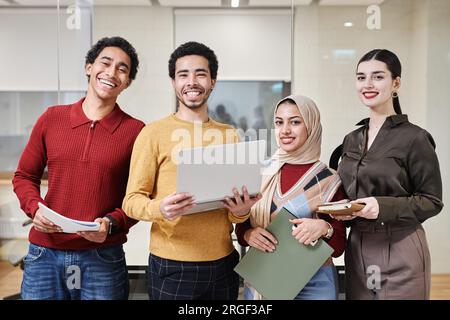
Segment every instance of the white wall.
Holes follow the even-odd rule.
[[[187,41],[197,41],[202,42],[211,47],[218,57],[219,63],[218,80],[283,80],[290,81],[291,75],[291,11],[287,9],[279,10],[201,10],[195,9],[189,10],[175,10],[175,44],[178,45]]]
[[[430,22],[427,2],[422,0],[414,0],[411,9],[411,35],[412,35],[410,43],[411,65],[415,67],[409,69],[408,72],[409,76],[408,82],[414,95],[414,98],[408,106],[408,114],[412,117],[410,120],[415,122],[417,125],[424,126],[426,122],[427,88],[428,47],[429,43],[428,34],[429,30],[428,26]],[[400,102],[404,105],[403,101]]]
[[[405,9],[399,11],[398,7],[409,8],[410,4],[408,0],[395,0],[382,7],[382,30],[369,31],[366,27],[366,6],[322,6],[314,5],[297,7],[295,13],[294,42],[295,40],[293,92],[310,96],[317,104],[321,112],[324,133],[323,138],[322,159],[328,161],[329,157],[336,146],[340,144],[345,134],[354,129],[356,123],[368,114],[365,106],[361,105],[354,89],[356,64],[359,58],[369,50],[380,47],[389,48],[399,54],[406,69],[408,71],[411,33],[409,29],[411,22],[409,17],[404,15]],[[406,113],[408,111],[409,91],[408,72],[403,75],[403,84],[400,97]],[[350,19],[355,25],[351,28],[344,28],[343,23]]]
[[[424,105],[426,109],[426,119],[424,127],[433,135],[437,145],[436,150],[439,158],[443,184],[443,196],[444,208],[438,216],[425,222],[424,226],[427,232],[432,259],[432,273],[450,273],[450,218],[449,214],[450,198],[450,174],[449,170],[450,164],[449,144],[450,138],[450,110],[449,106],[450,96],[449,86],[450,82],[450,39],[449,35],[450,25],[450,2],[446,0],[428,0],[427,5],[427,29],[428,49],[426,55],[426,73],[423,78],[426,79],[426,95],[427,99]]]
[[[0,91],[56,91],[58,87],[57,42],[57,9],[39,8],[28,8],[12,9],[0,8],[0,41],[3,47],[0,51],[0,68],[4,76],[0,77]],[[84,56],[90,46],[90,16],[88,10],[81,9],[80,28],[71,30],[66,27],[66,20],[69,16],[64,10],[60,11],[61,22],[60,35],[62,49],[60,54],[61,90],[84,90],[86,86],[86,79],[84,71]]]

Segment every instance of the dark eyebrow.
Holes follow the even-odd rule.
[[[114,60],[110,57],[108,56],[101,56],[103,57],[99,58],[103,60],[104,59],[109,61],[111,62]],[[122,66],[127,68],[128,70],[129,68],[129,67],[126,63],[122,62],[119,62],[119,66]]]
[[[195,69],[195,72],[204,72],[208,73],[209,71],[208,69],[200,68],[199,69]],[[176,74],[188,72],[190,71],[187,69],[183,69],[178,71],[177,70]]]
[[[119,66],[122,66],[128,69],[129,69],[129,67],[126,63],[122,62],[121,63],[120,61]]]
[[[303,119],[302,118],[299,114],[298,116],[294,116],[287,118],[290,120],[294,119],[295,118]],[[282,117],[275,116],[276,119],[284,120],[283,119]]]
[[[374,74],[378,74],[383,73],[383,74],[386,72],[382,71],[375,71],[371,73]],[[365,75],[365,73],[359,72],[358,71],[356,75]]]

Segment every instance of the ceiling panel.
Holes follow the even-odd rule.
[[[147,6],[151,5],[150,0],[60,0],[60,6],[67,6],[75,4],[86,5],[105,6],[109,5],[114,6],[120,5],[127,6]],[[15,0],[16,3],[23,6],[52,6],[57,7],[57,0]],[[0,0],[1,5],[4,1],[5,0]]]
[[[91,0],[92,4],[96,6],[106,6],[110,5],[117,6],[149,6],[151,5],[151,1],[147,0]]]
[[[159,3],[163,6],[185,7],[217,7],[221,6],[221,0],[159,0]]]
[[[60,6],[67,6],[77,3],[90,5],[92,3],[97,6],[115,5],[134,6],[151,6],[151,0],[60,0]],[[222,0],[157,0],[162,6],[181,7],[218,7],[222,6]],[[324,6],[367,6],[373,4],[380,4],[384,2],[384,0],[319,0],[319,5]],[[4,0],[0,0],[0,6],[6,6],[11,5],[11,2],[26,6],[56,6],[57,0],[16,0],[12,1]],[[271,7],[276,7],[291,6],[291,0],[248,0],[248,6]],[[295,5],[308,5],[312,3],[312,0],[293,0]]]
[[[344,5],[349,6],[365,6],[381,4],[384,0],[320,0],[318,5],[329,6],[340,6]]]
[[[275,7],[286,6],[291,6],[291,0],[249,0],[249,6],[266,6],[270,7],[271,6]],[[294,5],[309,5],[312,1],[313,0],[294,0]]]
[[[31,6],[51,6],[56,7],[57,5],[57,1],[55,0],[16,0],[14,1],[14,5]],[[60,0],[60,4],[61,6],[65,6],[73,4],[76,1],[64,0]]]
[[[307,5],[311,4],[312,0],[294,0],[294,5]]]

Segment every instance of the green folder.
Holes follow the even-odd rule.
[[[267,299],[278,300],[293,300],[330,256],[334,250],[325,242],[320,238],[315,246],[300,244],[292,235],[292,223],[288,220],[297,218],[287,210],[283,208],[267,228],[277,239],[278,243],[274,252],[270,253],[263,252],[252,247],[248,251],[235,268],[234,270],[243,277],[245,281],[249,283],[262,295]]]

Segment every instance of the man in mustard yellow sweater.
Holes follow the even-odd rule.
[[[197,147],[212,144],[232,143],[238,141],[237,134],[231,126],[219,123],[208,117],[207,101],[216,82],[218,64],[216,54],[205,45],[195,42],[188,42],[178,47],[172,54],[169,61],[169,72],[178,102],[178,109],[176,113],[146,126],[136,139],[132,154],[129,179],[123,205],[123,209],[129,217],[152,222],[148,272],[149,278],[148,292],[151,299],[237,299],[239,286],[239,277],[233,270],[240,257],[232,243],[231,235],[234,223],[244,222],[249,216],[249,209],[260,197],[250,198],[246,189],[242,187],[243,201],[237,189],[233,189],[234,199],[226,199],[226,208],[195,214],[185,214],[190,209],[195,207],[195,197],[187,193],[176,193],[176,165],[174,157],[181,148]]]

